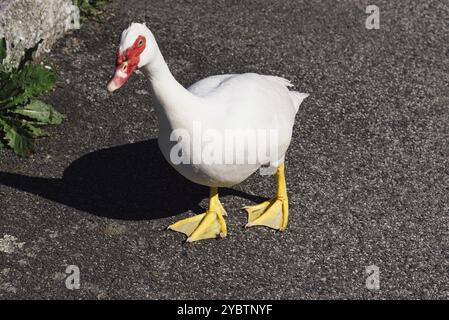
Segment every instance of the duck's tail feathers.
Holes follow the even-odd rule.
[[[266,77],[271,81],[278,83],[278,84],[286,86],[287,88],[292,87],[294,87],[294,85],[288,80],[284,78],[276,76],[270,76],[268,75],[264,77]]]
[[[296,113],[297,111],[298,113],[299,107],[303,101],[303,100],[309,96],[310,95],[306,93],[302,93],[295,91],[290,91],[290,95],[294,105],[295,111]],[[275,82],[288,88],[293,87],[295,86],[288,80],[284,78],[276,76],[266,76],[269,80]]]
[[[309,95],[308,93],[302,93],[295,91],[290,91],[290,95],[294,105],[295,111],[296,112],[298,112],[299,108],[299,107],[301,104]]]

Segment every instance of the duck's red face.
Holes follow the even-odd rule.
[[[127,48],[124,52],[119,48],[116,54],[116,69],[113,77],[109,82],[107,87],[110,92],[112,92],[118,89],[124,85],[129,78],[133,72],[139,65],[140,60],[140,56],[145,49],[146,45],[146,39],[143,35],[139,35],[131,47]]]

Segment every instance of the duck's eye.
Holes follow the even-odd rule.
[[[138,47],[141,47],[143,45],[143,41],[141,38],[138,43]]]
[[[124,63],[122,65],[122,71],[126,71],[127,67],[127,65],[128,64]]]

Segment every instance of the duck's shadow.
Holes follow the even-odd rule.
[[[83,156],[72,163],[64,172],[62,179],[57,179],[26,176],[12,173],[0,172],[0,183],[20,190],[32,193],[53,201],[96,215],[111,218],[129,220],[156,219],[176,215],[191,210],[198,212],[202,211],[199,202],[208,195],[208,188],[190,182],[175,171],[166,161],[161,154],[157,145],[157,139],[124,145],[96,151]],[[231,189],[220,189],[220,195],[236,195],[257,202],[265,199]]]

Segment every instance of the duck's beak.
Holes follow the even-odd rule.
[[[129,64],[125,61],[118,65],[117,66],[114,75],[110,81],[109,82],[107,86],[108,91],[112,93],[113,92],[123,86],[129,78],[137,66]]]

